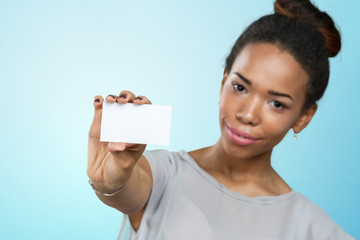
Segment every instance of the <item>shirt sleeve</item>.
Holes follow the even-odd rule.
[[[298,229],[297,234],[297,238],[295,239],[302,240],[353,240],[355,239],[348,234],[328,216],[326,212],[321,208],[308,200],[307,199],[307,203],[305,207],[302,215],[299,221]]]
[[[329,240],[337,240],[341,239],[348,240],[354,240],[356,239],[352,237],[348,234],[342,229],[337,225],[333,229],[327,237],[326,235],[324,239]]]
[[[150,151],[145,151],[144,154],[145,157],[148,161],[150,165],[152,173],[153,179],[153,183],[152,190],[149,202],[153,203],[157,203],[156,206],[164,196],[165,190],[172,183],[177,172],[177,166],[176,162],[174,158],[170,152],[166,150],[152,150]]]

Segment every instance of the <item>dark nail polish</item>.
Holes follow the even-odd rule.
[[[119,98],[126,98],[127,95],[125,94],[121,94],[120,93]]]
[[[137,97],[133,99],[135,100],[136,99],[142,100],[143,98],[140,96]]]
[[[112,98],[116,98],[116,96],[112,95],[108,95],[112,97]]]
[[[95,102],[100,102],[100,99],[95,99]]]

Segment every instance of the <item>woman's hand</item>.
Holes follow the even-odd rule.
[[[100,142],[102,107],[104,99],[100,96],[96,96],[94,99],[95,112],[93,121],[90,127],[88,145],[88,159],[87,172],[88,176],[92,181],[95,188],[102,193],[112,193],[127,183],[132,173],[134,167],[144,152],[146,145],[142,144],[132,144],[120,142],[116,143],[112,142]],[[106,97],[106,101],[111,103],[126,104],[124,103],[145,104],[152,104],[146,97],[136,97],[131,91],[122,91],[119,96],[110,95]]]

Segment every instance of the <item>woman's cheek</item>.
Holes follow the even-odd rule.
[[[231,112],[235,112],[234,116],[236,113],[236,105],[237,105],[235,101],[231,99],[231,98],[227,92],[223,91],[223,93],[220,97],[219,105],[220,115],[221,116],[223,116],[231,114]]]
[[[284,137],[292,126],[293,125],[293,121],[290,117],[283,115],[284,116],[268,117],[267,120],[266,127],[264,126],[262,126],[269,130],[269,135],[273,136],[273,138],[275,138],[279,139],[279,141]]]

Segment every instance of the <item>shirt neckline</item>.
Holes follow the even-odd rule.
[[[191,156],[187,151],[181,150],[179,153],[185,161],[191,165],[195,170],[213,186],[227,195],[238,200],[256,204],[266,205],[273,204],[281,202],[292,199],[300,195],[298,193],[292,190],[288,193],[283,194],[279,195],[269,196],[261,196],[251,197],[238,192],[232,190],[228,188],[224,185],[218,181],[211,175],[198,165],[198,164]]]

